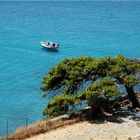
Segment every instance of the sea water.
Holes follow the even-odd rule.
[[[49,69],[63,59],[69,57],[90,56],[94,57],[115,56],[119,54],[129,57],[140,57],[140,2],[131,2],[127,1],[123,2],[102,2],[104,1],[96,2],[55,2],[46,1],[38,2],[1,2],[0,3],[0,135],[5,135],[9,132],[13,131],[18,127],[27,124],[27,120],[30,123],[38,119],[42,118],[42,111],[50,97],[49,95],[46,99],[42,99],[40,89],[42,76],[47,75]],[[46,40],[54,41],[60,43],[60,45],[58,52],[53,52],[42,49],[40,45],[40,42]]]

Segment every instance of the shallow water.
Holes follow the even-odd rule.
[[[50,68],[61,60],[67,57],[75,57],[83,55],[86,56],[88,55],[96,57],[110,56],[114,56],[118,54],[122,54],[128,57],[140,57],[140,2],[0,2],[0,76],[0,135],[5,135],[7,131],[6,126],[8,118],[9,128],[8,132],[15,130],[15,128],[21,125],[25,125],[25,118],[28,118],[29,123],[43,117],[41,111],[44,107],[46,101],[41,96],[40,86],[42,77],[47,74],[49,68]],[[43,40],[51,40],[60,43],[60,48],[58,52],[47,51],[41,48],[40,43]]]

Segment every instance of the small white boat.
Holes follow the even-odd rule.
[[[59,48],[59,44],[57,43],[56,43],[49,41],[43,41],[45,42],[41,42],[41,46],[44,48],[46,48],[52,50],[57,50]]]

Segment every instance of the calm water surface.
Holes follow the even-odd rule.
[[[82,55],[86,56],[88,55],[96,57],[110,56],[114,56],[118,54],[122,54],[128,57],[140,57],[140,2],[0,2],[0,135],[6,135],[6,119],[9,119],[9,132],[14,130],[21,125],[25,125],[25,118],[30,119],[27,121],[32,122],[42,117],[41,111],[44,107],[46,102],[41,96],[40,86],[41,84],[41,78],[45,75],[47,75],[48,69],[60,61],[67,57],[77,57]],[[49,52],[41,48],[40,43],[43,40],[50,40],[59,42],[61,47],[58,52]],[[47,100],[51,97],[49,96]]]

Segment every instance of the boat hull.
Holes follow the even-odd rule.
[[[49,50],[52,51],[50,50],[55,51],[59,49],[57,48],[50,48],[43,46],[41,47],[47,50]]]
[[[49,44],[45,42],[41,42],[41,46],[46,49],[49,50],[57,50],[59,48],[59,44],[55,44],[55,46],[51,45],[53,44],[47,45]]]

